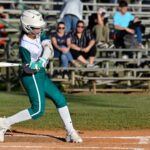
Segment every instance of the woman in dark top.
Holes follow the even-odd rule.
[[[88,67],[92,67],[97,68],[98,66],[94,64],[96,54],[95,45],[95,39],[93,35],[92,35],[90,31],[85,29],[85,25],[83,21],[81,19],[77,24],[76,29],[71,35],[71,40],[72,38],[71,45],[71,52],[73,56],[74,59],[76,59]]]
[[[66,70],[67,70],[69,63],[70,62],[75,66],[79,67],[79,65],[73,58],[71,53],[70,52],[71,38],[69,34],[67,33],[65,33],[65,26],[64,22],[59,22],[57,26],[57,31],[55,32],[51,35],[51,39],[54,49],[54,57],[59,58],[61,62],[61,66]]]

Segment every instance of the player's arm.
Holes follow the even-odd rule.
[[[48,60],[53,58],[54,54],[54,52],[53,47],[50,40],[48,39],[43,41],[42,42],[42,46],[44,50],[43,53],[42,58],[44,58]]]
[[[22,47],[20,47],[19,49],[20,57],[21,55],[23,65],[22,66],[23,71],[28,74],[32,74],[38,71],[38,67],[36,63],[35,62],[31,62],[31,57],[30,53],[26,48]]]
[[[50,40],[48,38],[47,40],[43,40],[42,42],[43,52],[42,56],[40,57],[37,63],[39,68],[45,67],[43,68],[45,68],[50,58],[51,59],[52,59],[54,55],[54,51]]]

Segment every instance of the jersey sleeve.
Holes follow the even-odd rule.
[[[25,48],[23,47],[19,47],[19,51],[21,59],[22,59],[22,63],[29,64],[30,64],[31,58],[29,51]]]

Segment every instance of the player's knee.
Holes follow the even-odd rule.
[[[41,110],[41,112],[40,110],[36,116],[36,118],[38,118],[42,116],[43,116],[44,112],[44,110]]]
[[[41,117],[42,115],[43,117],[44,111],[45,110],[41,110],[37,112],[32,115],[33,120],[34,119],[37,119]]]
[[[32,106],[30,113],[31,111],[31,115],[33,119],[36,119],[42,116],[43,116],[44,112],[45,112],[43,107],[35,106],[33,108]]]
[[[56,107],[59,108],[63,107],[67,105],[66,101],[67,100],[63,97],[59,99],[56,104]]]

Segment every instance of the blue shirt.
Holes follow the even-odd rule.
[[[114,24],[115,25],[117,25],[121,27],[128,27],[128,26],[130,22],[130,21],[134,20],[134,16],[129,12],[127,12],[123,15],[118,11],[116,11],[113,18]]]

